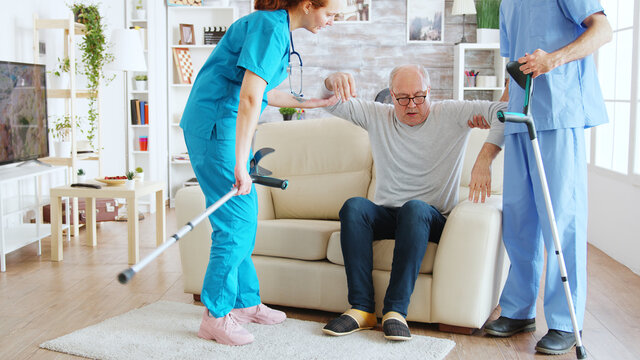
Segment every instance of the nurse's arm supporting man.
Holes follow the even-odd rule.
[[[266,81],[251,71],[247,70],[244,76],[240,92],[240,97],[236,127],[236,166],[234,170],[237,182],[235,184],[238,189],[238,195],[248,194],[251,190],[252,181],[244,165],[249,160],[251,142],[256,129],[260,113],[263,94],[267,85]],[[280,107],[313,108],[330,106],[338,100],[335,96],[330,98],[322,99],[318,98],[314,99],[298,100],[291,94],[281,90],[273,89],[267,93],[267,98],[269,106]]]

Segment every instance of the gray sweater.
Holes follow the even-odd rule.
[[[386,104],[354,98],[347,102],[324,108],[332,114],[350,121],[366,130],[369,135],[376,172],[375,204],[389,207],[400,207],[406,202],[413,199],[421,200],[433,206],[443,214],[448,215],[458,201],[459,185],[465,150],[470,130],[466,122],[476,114],[482,114],[486,119],[490,119],[491,127],[486,141],[502,147],[504,139],[504,125],[497,120],[497,110],[506,110],[507,103],[483,101],[458,101],[452,100],[432,102],[429,116],[424,123],[412,127],[399,122],[395,115],[394,105]]]

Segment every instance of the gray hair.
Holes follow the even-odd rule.
[[[426,69],[422,65],[416,64],[406,64],[404,65],[396,66],[391,72],[389,76],[389,89],[393,92],[392,84],[393,80],[398,72],[403,69],[408,68],[414,68],[419,71],[422,77],[423,82],[427,87],[430,86],[430,78],[428,73]]]

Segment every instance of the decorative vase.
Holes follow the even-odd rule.
[[[136,12],[136,19],[141,20],[147,19],[146,18],[146,11],[143,9],[136,9],[135,14]]]
[[[479,28],[476,30],[477,34],[477,43],[499,43],[500,41],[500,29],[495,29]]]
[[[135,179],[140,182],[143,182],[144,180],[144,172],[139,172],[141,173],[136,173]]]
[[[125,183],[126,188],[130,190],[134,190],[135,188],[135,181],[134,179],[130,180],[127,179]]]
[[[66,158],[70,157],[71,153],[71,142],[69,141],[57,141],[55,142],[54,143],[54,148],[56,156],[57,157],[61,157]]]
[[[86,175],[77,175],[77,183],[85,183],[86,179]]]
[[[145,80],[135,80],[134,85],[135,83],[135,90],[138,91],[146,91],[147,89],[147,81]]]
[[[291,120],[292,118],[292,114],[283,114],[282,117],[283,115],[283,120],[286,121]]]

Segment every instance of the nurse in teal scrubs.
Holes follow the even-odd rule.
[[[260,115],[266,106],[309,108],[327,106],[336,100],[302,99],[297,88],[290,93],[273,89],[286,79],[289,63],[302,66],[302,62],[293,47],[291,31],[302,28],[314,33],[331,24],[338,10],[339,0],[255,0],[255,11],[232,24],[205,63],[196,77],[180,123],[183,130],[192,166],[209,206],[235,186],[239,192],[209,217],[213,230],[210,257],[200,298],[206,307],[197,336],[230,345],[249,344],[255,338],[241,325],[250,322],[273,324],[284,321],[286,316],[283,312],[271,309],[261,303],[257,275],[251,259],[257,226],[257,195],[248,172],[251,155],[251,142]]]

